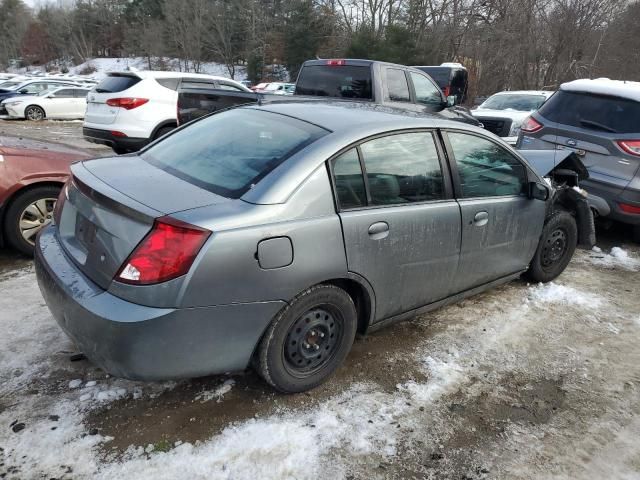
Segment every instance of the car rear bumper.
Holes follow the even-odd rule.
[[[110,130],[106,130],[84,127],[83,128],[83,135],[84,139],[90,142],[109,146],[115,149],[120,149],[130,151],[138,151],[148,143],[149,143],[149,139],[145,138],[129,137],[116,136],[112,134]]]
[[[207,307],[171,309],[148,307],[125,301],[100,288],[84,276],[70,260],[59,244],[53,226],[41,231],[36,243],[35,264],[39,287],[52,314],[60,326],[90,360],[112,375],[137,380],[159,380],[194,377],[242,370],[247,367],[256,345],[271,319],[285,305],[282,301],[249,303]]]

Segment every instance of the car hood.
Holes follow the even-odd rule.
[[[578,174],[578,180],[582,181],[589,178],[589,174],[585,166],[575,152],[568,150],[517,150],[527,161],[531,167],[535,170],[537,174],[543,177],[547,176],[554,171],[561,169],[571,170]]]
[[[30,101],[34,99],[38,98],[38,96],[32,95],[14,95],[16,96],[5,97],[4,100],[0,101],[0,103],[5,103],[15,101]]]
[[[508,118],[514,121],[522,122],[526,118],[533,113],[528,111],[504,110],[482,109],[471,110],[472,115],[479,118],[485,117],[489,117]]]

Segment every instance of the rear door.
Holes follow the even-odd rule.
[[[87,105],[85,117],[85,122],[93,124],[104,124],[106,125],[114,123],[118,115],[120,109],[116,107],[112,107],[106,104],[108,99],[114,98],[120,93],[130,88],[142,80],[142,79],[133,73],[109,73],[89,94],[87,98]]]
[[[543,226],[546,208],[545,202],[528,198],[527,191],[529,173],[522,161],[502,146],[483,136],[459,131],[444,132],[451,168],[454,173],[454,184],[461,211],[462,225],[462,240],[460,260],[456,280],[456,291],[460,292],[526,269],[535,252]]]
[[[63,88],[50,95],[51,98],[44,99],[46,115],[49,117],[62,118],[70,118],[74,110],[75,94],[75,89],[71,88]]]
[[[439,147],[432,131],[414,131],[383,136],[368,140],[334,159],[331,165],[340,217],[342,222],[348,269],[366,278],[373,287],[376,297],[376,320],[381,320],[419,307],[445,297],[452,292],[460,248],[460,208],[452,197],[449,176],[440,161]]]
[[[575,151],[589,171],[591,181],[606,183],[620,193],[634,177],[640,166],[640,157],[627,154],[617,145],[618,140],[637,140],[640,136],[640,102],[617,97],[561,90],[545,103],[539,111],[544,125],[543,138],[552,144],[557,149],[567,149]]]

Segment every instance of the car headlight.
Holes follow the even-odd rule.
[[[13,106],[18,105],[23,102],[19,101],[15,101],[13,102],[4,102],[3,104],[6,106]]]
[[[520,122],[513,122],[512,124],[508,135],[509,137],[518,136],[521,128],[522,123]]]

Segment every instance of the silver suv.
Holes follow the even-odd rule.
[[[605,199],[611,208],[610,219],[633,225],[634,240],[640,241],[640,83],[605,79],[589,80],[584,79],[566,83],[536,112],[523,123],[517,144],[519,149],[566,149],[573,150],[580,158],[589,171],[589,179],[582,184],[589,192]]]

